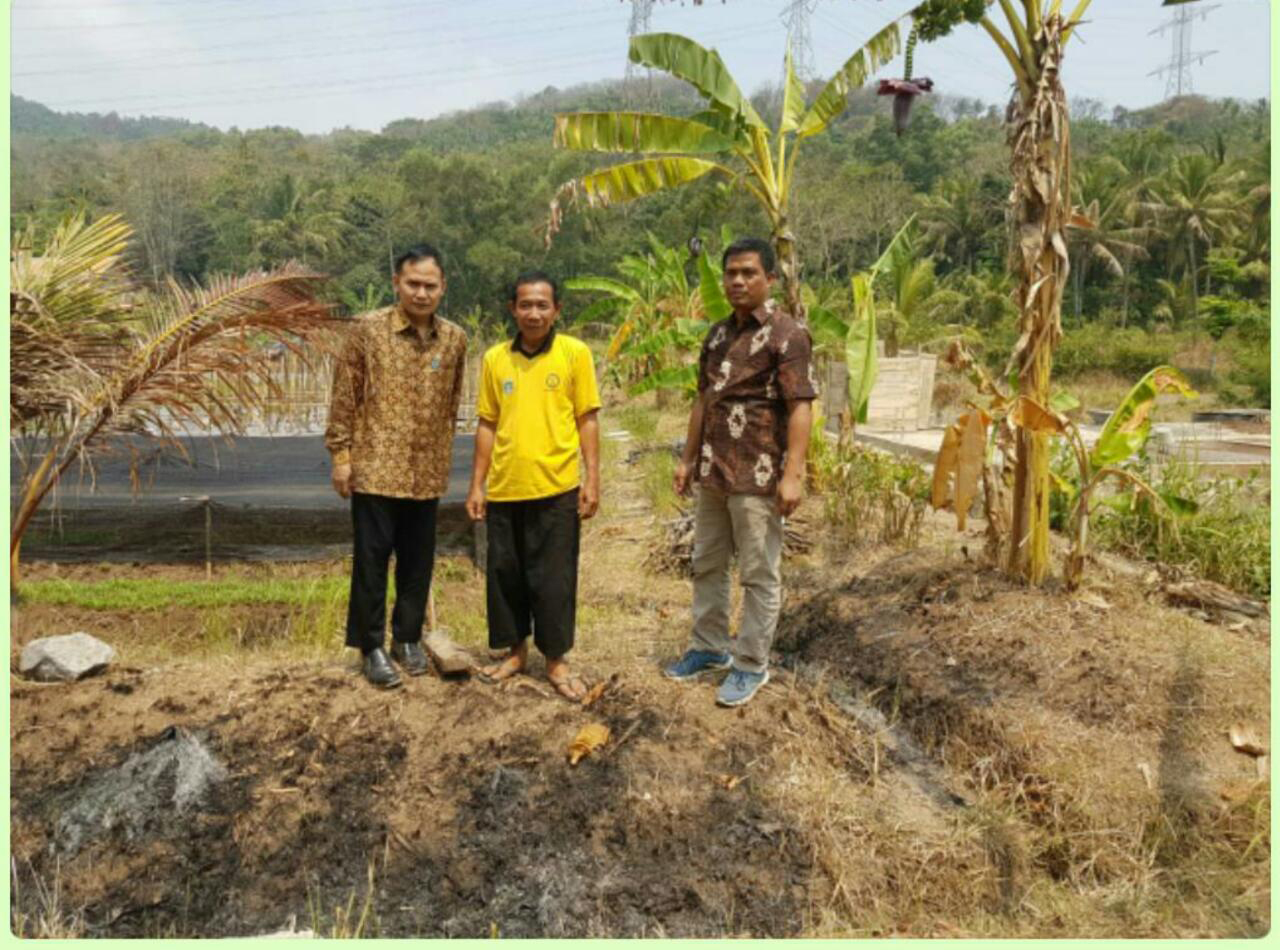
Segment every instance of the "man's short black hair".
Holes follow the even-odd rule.
[[[730,257],[748,253],[756,253],[764,270],[767,275],[776,275],[776,258],[774,250],[769,241],[760,238],[748,237],[736,240],[727,247],[722,256],[722,267],[726,266]]]
[[[443,258],[441,252],[431,244],[425,243],[419,243],[408,248],[394,259],[394,274],[399,275],[406,263],[416,263],[427,259],[434,260],[443,275],[444,269]]]
[[[547,272],[540,270],[530,270],[520,274],[511,285],[509,291],[509,302],[513,304],[517,301],[518,290],[521,286],[540,283],[546,283],[551,287],[553,295],[553,303],[558,307],[560,303],[560,290],[558,282]]]

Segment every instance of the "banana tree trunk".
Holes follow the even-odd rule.
[[[1065,230],[1069,209],[1070,148],[1066,100],[1059,73],[1062,54],[1062,19],[1057,15],[1046,17],[1036,35],[1028,38],[1040,77],[1030,89],[1017,92],[1008,132],[1013,188],[1010,196],[1013,264],[1021,279],[1015,299],[1020,309],[1020,338],[1011,358],[1010,370],[1017,372],[1020,392],[1043,406],[1049,402],[1053,350],[1061,337],[1061,306],[1069,269]],[[1049,435],[1019,429],[1017,436],[1011,540],[1007,568],[1037,586],[1045,579],[1049,568]]]
[[[785,217],[779,217],[775,223],[772,238],[783,283],[783,288],[788,312],[797,319],[804,319],[804,310],[800,290],[799,267],[798,253],[794,237],[789,228]]]

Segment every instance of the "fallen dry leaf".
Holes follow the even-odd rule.
[[[619,674],[615,673],[610,676],[608,680],[603,680],[590,689],[582,699],[581,704],[583,708],[587,708],[600,699],[607,691],[615,686],[619,679]]]
[[[1233,747],[1239,752],[1256,757],[1265,755],[1267,750],[1252,729],[1239,722],[1231,726],[1229,730],[1229,738]]]
[[[727,790],[731,790],[739,784],[743,778],[742,776],[736,776],[726,773],[724,773],[717,776],[717,781]]]
[[[1269,776],[1269,755],[1263,755],[1255,758],[1255,765],[1257,777],[1261,779],[1267,779]]]
[[[1151,769],[1147,762],[1140,762],[1137,766],[1145,781],[1146,786],[1150,790],[1154,790],[1155,786]]]
[[[1076,600],[1081,603],[1103,611],[1111,610],[1111,604],[1097,594],[1086,592],[1077,593]]]
[[[569,763],[574,766],[582,759],[603,746],[609,740],[610,730],[608,726],[596,723],[592,723],[583,727],[571,743],[568,750]]]

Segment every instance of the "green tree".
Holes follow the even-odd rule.
[[[705,99],[708,109],[690,118],[632,112],[582,112],[556,115],[554,144],[576,150],[639,154],[647,157],[606,167],[567,182],[553,199],[547,240],[560,225],[563,208],[569,202],[583,198],[588,206],[604,206],[629,201],[715,174],[744,187],[766,214],[779,260],[788,308],[797,315],[804,315],[800,293],[800,267],[789,207],[797,159],[802,141],[823,131],[846,107],[847,95],[900,49],[898,24],[891,23],[855,52],[827,83],[812,104],[806,106],[804,88],[792,69],[789,49],[785,58],[785,86],[778,124],[771,129],[741,91],[717,53],[674,33],[633,37],[630,47],[630,60],[689,82]]]
[[[1166,242],[1171,277],[1181,272],[1187,276],[1191,292],[1191,317],[1194,323],[1198,318],[1199,274],[1205,257],[1216,241],[1224,240],[1232,230],[1247,223],[1247,216],[1241,209],[1241,197],[1235,188],[1242,178],[1238,173],[1228,171],[1208,156],[1201,154],[1188,154],[1178,157],[1165,174],[1152,185],[1152,197],[1141,206],[1160,227]]]

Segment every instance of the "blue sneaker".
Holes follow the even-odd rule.
[[[716,701],[718,705],[729,707],[739,706],[748,702],[769,679],[769,670],[756,673],[733,669],[722,683],[717,693]]]
[[[694,678],[704,673],[729,669],[731,665],[731,658],[728,654],[694,649],[690,649],[679,659],[672,664],[664,668],[663,673],[668,678],[682,680]]]

